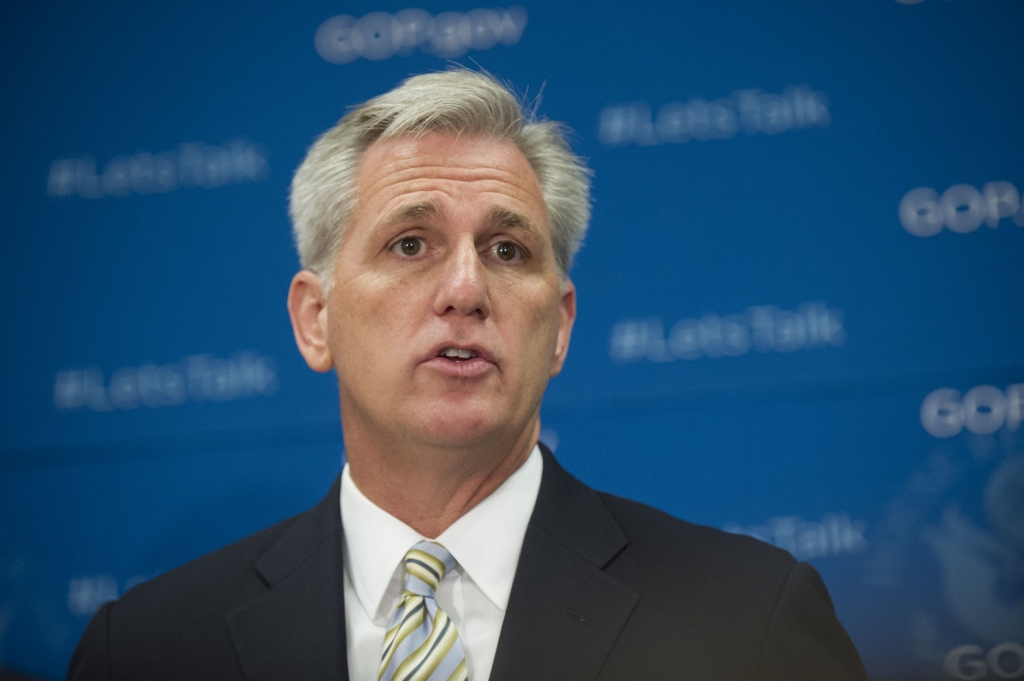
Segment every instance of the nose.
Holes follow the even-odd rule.
[[[490,315],[490,305],[488,296],[486,272],[483,262],[472,239],[459,241],[448,255],[440,272],[440,278],[435,299],[434,310],[437,315],[445,315],[453,312],[465,316],[477,316],[483,319]]]

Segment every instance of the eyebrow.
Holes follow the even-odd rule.
[[[488,220],[489,225],[492,227],[514,228],[521,229],[529,233],[535,234],[537,231],[531,220],[521,214],[501,208],[495,208],[491,210]]]
[[[445,217],[445,210],[438,201],[422,201],[398,208],[378,223],[379,225],[396,224],[436,219],[442,221]],[[491,210],[487,220],[488,226],[510,229],[519,229],[535,235],[537,230],[533,222],[525,216],[507,209],[496,207]]]
[[[423,201],[400,207],[394,211],[377,224],[383,225],[388,224],[398,224],[417,221],[444,218],[444,212],[443,208],[437,201]]]

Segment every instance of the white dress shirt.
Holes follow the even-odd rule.
[[[496,490],[434,539],[445,547],[457,561],[456,569],[441,582],[436,594],[439,606],[447,613],[455,625],[464,648],[470,681],[485,681],[489,677],[526,529],[539,492],[544,459],[536,445],[523,465]],[[344,598],[349,675],[353,681],[377,681],[386,625],[404,587],[404,555],[413,545],[426,538],[367,499],[353,482],[347,463],[342,472],[340,503],[344,533]]]

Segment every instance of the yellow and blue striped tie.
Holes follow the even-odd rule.
[[[385,637],[378,681],[467,681],[468,677],[463,648],[454,624],[437,603],[435,595],[438,584],[457,562],[446,549],[436,542],[422,541],[413,546],[405,555],[406,579],[402,597],[390,619]]]

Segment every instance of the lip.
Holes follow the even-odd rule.
[[[420,365],[448,376],[462,378],[472,378],[481,376],[494,368],[494,364],[480,357],[475,357],[467,360],[453,361],[443,357],[435,357]]]
[[[438,359],[444,349],[452,347],[471,351],[477,356],[469,360],[461,360],[461,363],[470,362],[476,359],[482,359],[491,364],[497,364],[493,354],[485,348],[476,344],[465,344],[449,340],[437,344],[422,358],[422,362],[428,362],[434,359]],[[446,359],[445,361],[451,361]]]
[[[496,367],[497,363],[492,353],[481,346],[474,344],[464,344],[452,341],[446,341],[433,347],[430,353],[422,358],[420,364],[449,376],[470,378],[482,375],[491,369]],[[452,347],[472,351],[476,356],[469,359],[454,361],[440,355],[443,350]]]

